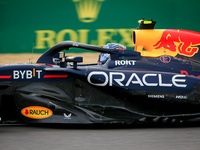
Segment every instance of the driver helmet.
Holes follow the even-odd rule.
[[[125,50],[126,48],[126,47],[120,44],[116,43],[109,43],[103,46],[103,48],[117,49],[121,50]],[[110,57],[110,54],[108,53],[100,53],[99,56],[98,64],[103,65],[101,64],[105,64]]]

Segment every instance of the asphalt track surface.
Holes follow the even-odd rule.
[[[71,125],[59,126],[55,125],[47,126],[42,126],[14,125],[4,125],[0,124],[0,149],[3,150],[200,150],[200,127],[187,127],[148,127],[132,126],[110,125]]]

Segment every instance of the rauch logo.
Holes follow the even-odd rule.
[[[34,119],[42,119],[47,118],[53,115],[53,114],[52,110],[49,109],[45,107],[37,106],[30,106],[25,108],[24,108],[21,110],[21,114],[25,116],[26,117]]]

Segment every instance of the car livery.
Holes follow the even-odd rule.
[[[175,123],[200,122],[200,68],[199,53],[199,33],[190,31],[174,30],[154,30],[155,21],[149,21],[141,20],[139,28],[133,32],[133,41],[135,45],[135,51],[131,50],[124,50],[112,49],[69,41],[64,41],[55,45],[48,50],[39,58],[35,64],[29,63],[0,65],[0,112],[1,122],[5,123],[15,119],[16,122],[31,123],[51,123],[78,124],[107,123],[132,123],[136,122],[143,123]],[[106,63],[102,65],[96,64],[80,64],[84,59],[80,57],[67,56],[63,51],[71,48],[82,49],[110,54],[110,57]],[[153,36],[151,40],[146,39],[151,35]],[[194,40],[190,38],[194,36]]]

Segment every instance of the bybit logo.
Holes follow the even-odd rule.
[[[102,3],[104,0],[73,0],[73,1],[75,4],[76,9],[78,16],[79,20],[83,22],[88,23],[94,22],[97,18],[101,7]]]

